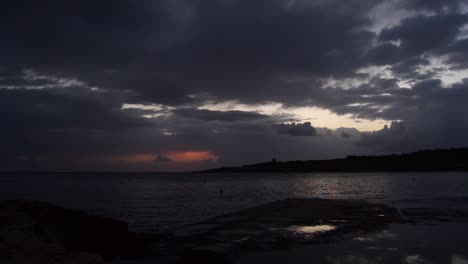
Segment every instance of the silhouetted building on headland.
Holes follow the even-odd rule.
[[[297,161],[278,162],[275,158],[270,162],[247,165],[240,167],[226,167],[202,171],[203,172],[367,172],[380,171],[387,172],[410,171],[468,171],[468,148],[455,148],[453,149],[446,149],[426,150],[404,154],[398,154],[375,156],[348,156],[343,159]]]

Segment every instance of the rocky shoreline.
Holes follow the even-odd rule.
[[[150,246],[161,242],[166,239],[165,234],[140,234],[128,232],[128,223],[121,221],[93,215],[79,211],[66,209],[46,203],[35,201],[19,201],[0,201],[0,253],[0,263],[96,263],[103,263],[117,257],[134,258],[155,255]]]
[[[179,229],[170,234],[141,234],[129,232],[127,223],[120,221],[88,214],[84,212],[66,209],[45,203],[34,201],[0,201],[0,263],[106,263],[114,259],[141,259],[162,256],[172,256],[174,263],[192,263],[197,260],[206,263],[229,263],[231,258],[239,252],[252,251],[267,251],[282,250],[316,244],[329,243],[387,229],[389,224],[428,221],[468,221],[468,211],[437,211],[426,208],[417,208],[400,210],[384,205],[358,201],[315,199],[286,199],[205,220]]]

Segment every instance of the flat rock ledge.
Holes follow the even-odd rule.
[[[328,243],[348,237],[353,237],[387,228],[389,223],[400,223],[405,221],[397,210],[385,205],[368,203],[364,201],[354,201],[315,199],[286,199],[206,220],[196,224],[190,225],[175,232],[176,240],[179,241],[177,247],[180,252],[186,252],[185,260],[200,258],[204,252],[209,256],[221,256],[226,253],[233,254],[240,250],[280,250],[314,244],[323,243]]]
[[[428,208],[409,208],[398,210],[389,206],[361,201],[314,199],[286,199],[216,217],[175,230],[170,234],[137,234],[128,231],[128,224],[124,222],[67,209],[37,201],[0,201],[0,263],[4,264],[16,263],[50,264],[61,263],[105,263],[114,258],[142,258],[168,256],[174,259],[175,263],[229,263],[233,256],[242,251],[280,250],[316,244],[329,243],[339,240],[361,236],[369,233],[386,229],[389,224],[428,221],[468,221],[468,211],[435,210]]]

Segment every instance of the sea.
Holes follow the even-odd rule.
[[[45,173],[26,173],[0,173],[0,200],[22,199],[44,201],[67,208],[83,210],[87,212],[128,222],[130,230],[138,232],[155,232],[168,231],[209,218],[281,199],[297,197],[360,200],[388,204],[394,207],[439,207],[444,208],[462,206],[466,206],[468,201],[468,173],[464,172],[376,173],[231,173],[217,174],[185,173],[67,173],[63,172]]]

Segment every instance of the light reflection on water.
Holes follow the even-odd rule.
[[[141,174],[130,173],[108,174],[78,174],[63,173],[35,175],[0,174],[0,199],[27,199],[42,200],[70,208],[83,209],[89,212],[124,220],[130,223],[132,229],[142,231],[165,228],[175,228],[179,225],[200,221],[207,218],[281,199],[296,197],[307,197],[341,199],[360,199],[390,203],[394,206],[427,203],[432,207],[462,204],[466,204],[468,189],[468,173],[315,173],[293,174],[200,174],[183,173]],[[220,187],[225,191],[220,194]]]
[[[287,228],[288,231],[300,234],[309,236],[314,235],[318,233],[321,233],[334,230],[336,229],[336,227],[331,225],[312,225],[310,226],[291,226]]]

